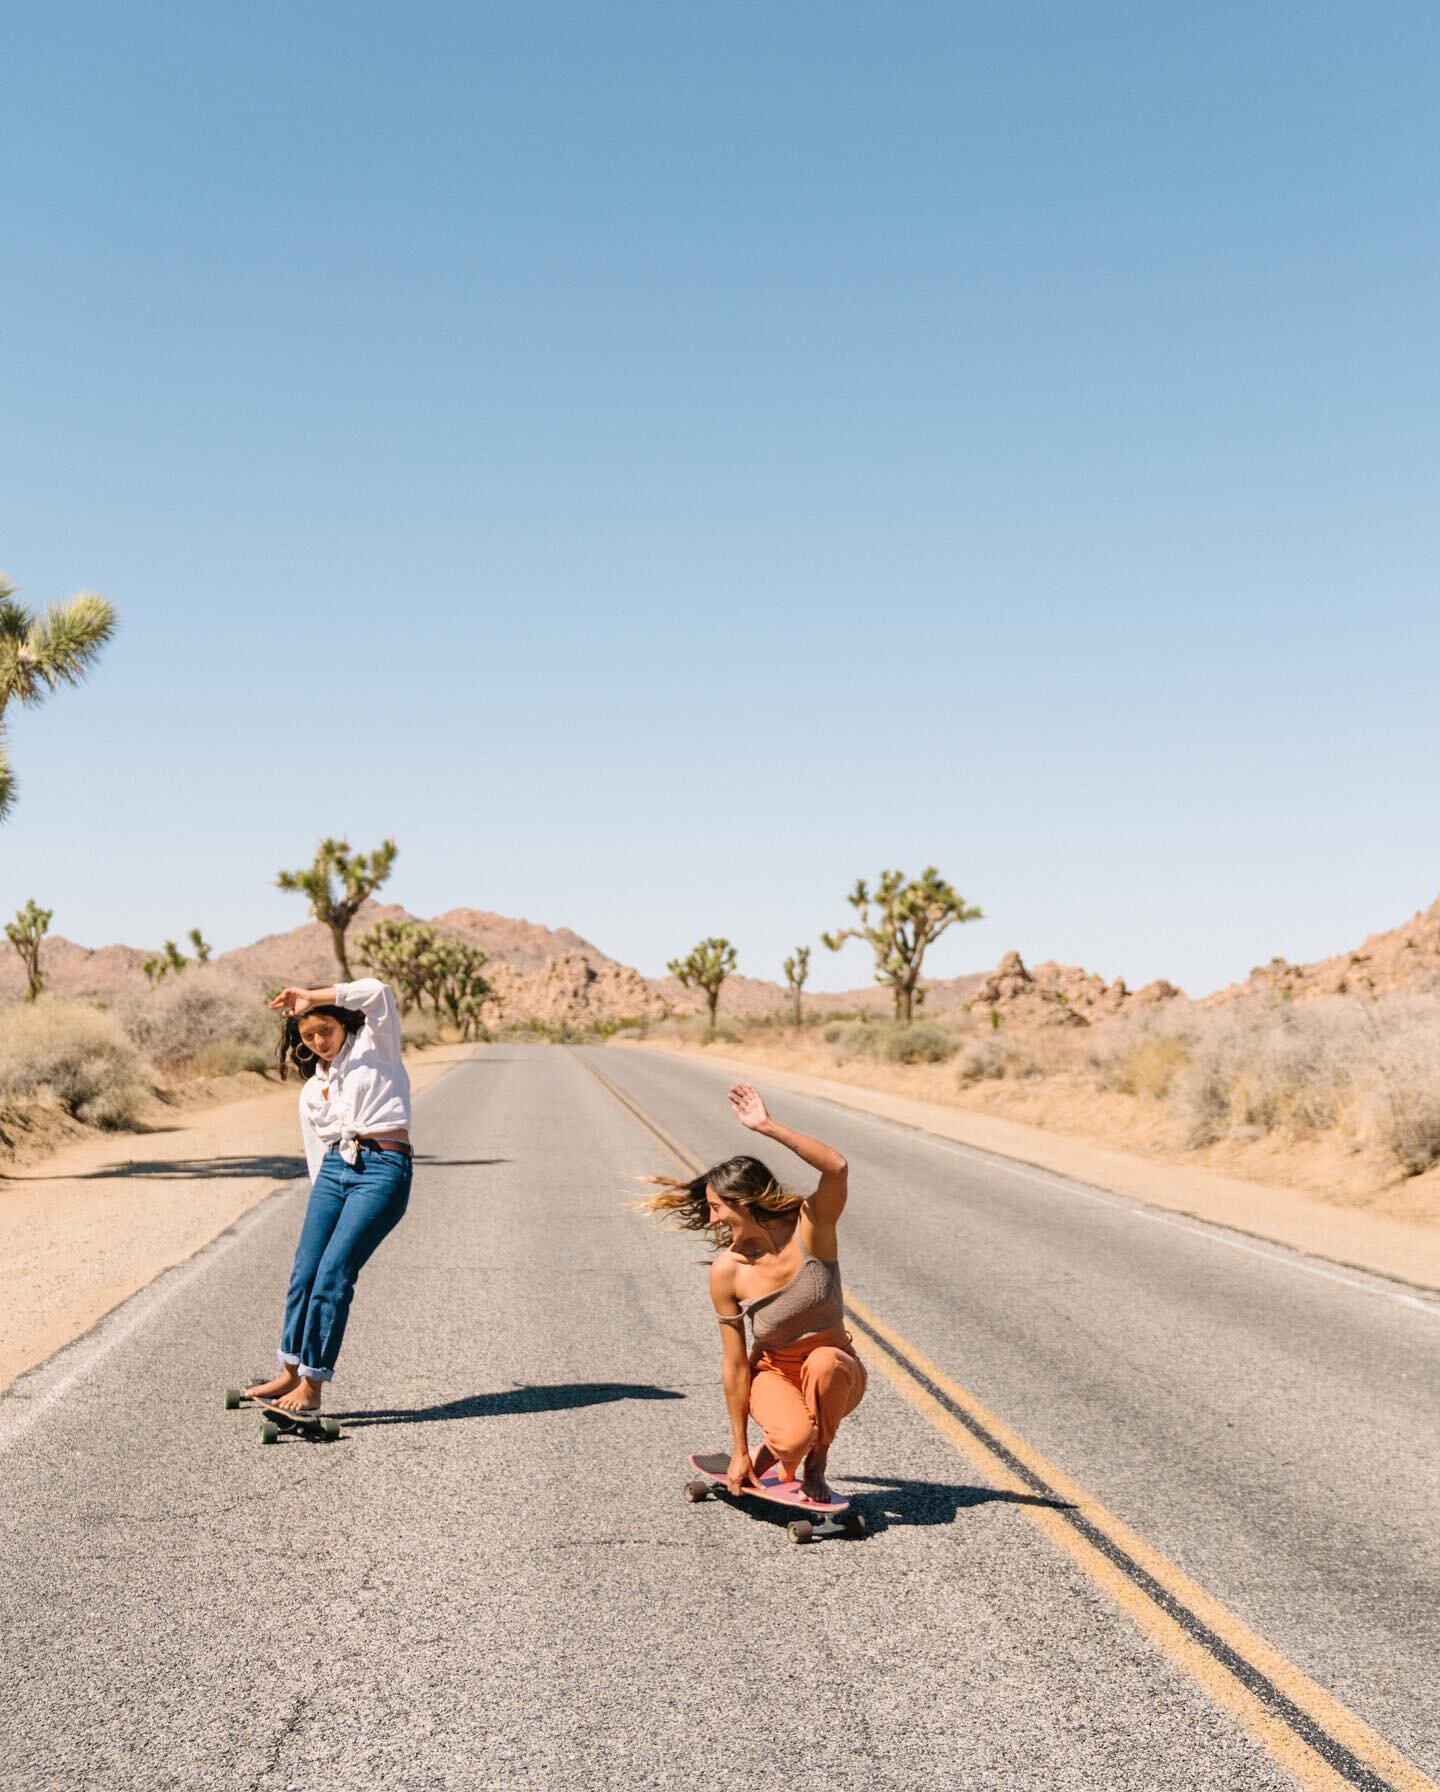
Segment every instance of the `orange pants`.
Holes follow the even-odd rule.
[[[750,1395],[750,1414],[764,1433],[766,1445],[781,1464],[788,1478],[795,1478],[801,1461],[813,1451],[826,1457],[841,1420],[857,1407],[866,1389],[866,1371],[850,1345],[848,1334],[838,1327],[785,1347],[762,1351],[753,1365]]]

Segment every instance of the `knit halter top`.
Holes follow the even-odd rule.
[[[750,1320],[755,1345],[781,1348],[809,1335],[831,1329],[843,1323],[844,1311],[839,1262],[818,1259],[801,1247],[804,1263],[794,1278],[780,1289],[742,1305],[742,1314]]]

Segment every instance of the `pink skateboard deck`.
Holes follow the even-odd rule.
[[[686,1484],[686,1498],[695,1504],[716,1494],[729,1498],[750,1498],[784,1508],[794,1515],[786,1528],[792,1541],[801,1544],[822,1535],[863,1536],[866,1527],[861,1513],[852,1511],[848,1499],[819,1503],[805,1498],[799,1482],[781,1480],[778,1466],[746,1484],[739,1496],[730,1496],[726,1481],[730,1458],[726,1453],[694,1454],[687,1459],[699,1478]]]

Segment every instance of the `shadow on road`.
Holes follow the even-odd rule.
[[[416,1153],[414,1161],[417,1167],[483,1167],[506,1164],[514,1160],[499,1158],[489,1158],[462,1160],[438,1158],[422,1153]]]
[[[296,1179],[308,1174],[304,1156],[281,1154],[226,1156],[195,1159],[135,1160],[78,1174],[7,1176],[7,1181],[84,1180],[120,1179],[144,1177],[178,1180],[260,1178],[278,1180]]]
[[[986,1503],[1003,1503],[1044,1507],[1057,1510],[1072,1510],[1069,1501],[969,1484],[952,1484],[858,1476],[845,1476],[843,1491],[860,1502],[870,1529],[877,1532],[893,1525],[936,1525],[953,1523],[960,1512]]]
[[[378,1409],[337,1413],[333,1415],[354,1429],[369,1425],[427,1423],[568,1410],[623,1400],[684,1399],[681,1392],[651,1385],[610,1382],[588,1382],[570,1384],[519,1386],[500,1392],[473,1395],[439,1405],[413,1409]]]

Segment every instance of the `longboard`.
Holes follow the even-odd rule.
[[[688,1462],[699,1478],[687,1482],[683,1491],[687,1500],[697,1504],[717,1494],[728,1499],[753,1499],[794,1512],[786,1527],[790,1541],[800,1545],[827,1536],[862,1537],[866,1532],[865,1518],[844,1499],[822,1503],[805,1498],[798,1482],[780,1482],[777,1470],[768,1471],[765,1477],[747,1482],[739,1496],[731,1496],[726,1481],[730,1459],[727,1453],[691,1454]]]
[[[272,1401],[256,1397],[247,1397],[241,1389],[230,1388],[225,1391],[225,1408],[230,1411],[247,1404],[256,1407],[264,1415],[259,1434],[261,1444],[275,1444],[282,1434],[299,1436],[313,1442],[337,1440],[341,1435],[341,1427],[337,1420],[321,1414],[298,1413],[277,1405]]]

